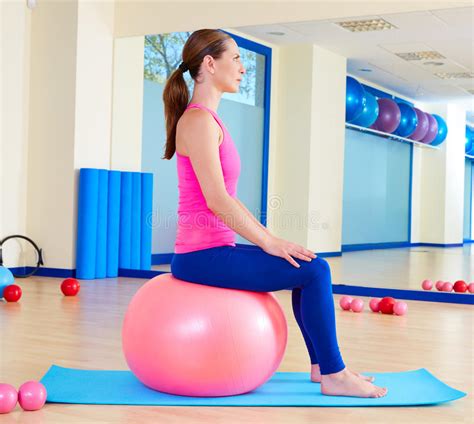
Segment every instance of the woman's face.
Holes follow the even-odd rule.
[[[241,81],[246,70],[241,62],[240,53],[237,43],[232,39],[227,41],[227,48],[222,57],[215,61],[216,66],[215,69],[216,71],[214,76],[215,83],[222,92],[229,92],[234,93],[239,91]]]

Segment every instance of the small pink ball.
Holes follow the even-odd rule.
[[[468,290],[470,293],[474,293],[474,282],[470,283],[468,286]]]
[[[362,311],[364,307],[364,303],[363,300],[359,299],[355,298],[357,299],[353,299],[350,305],[350,307],[353,312],[357,312],[357,313]]]
[[[373,299],[371,299],[370,303],[369,301],[369,306],[372,311],[375,312],[379,312],[380,310],[379,306],[380,300],[381,299],[375,298]]]
[[[407,305],[405,302],[399,301],[400,302],[396,302],[393,308],[394,314],[398,315],[400,316],[405,314],[407,310]]]
[[[353,301],[353,298],[345,295],[346,296],[342,296],[339,301],[339,306],[340,304],[341,309],[346,310],[350,310],[352,299]]]
[[[422,288],[425,290],[431,290],[433,287],[433,282],[430,280],[424,280],[422,283]]]
[[[438,291],[442,291],[442,288],[444,284],[444,281],[440,280],[437,281],[435,286]]]
[[[27,411],[33,411],[41,409],[46,402],[47,392],[45,387],[41,382],[33,381],[28,381],[21,385],[18,392],[18,401],[23,409]]]
[[[10,413],[15,407],[17,402],[18,396],[16,389],[12,385],[0,383],[0,414]]]
[[[442,287],[442,291],[449,292],[451,292],[453,289],[453,284],[449,282],[445,282]]]

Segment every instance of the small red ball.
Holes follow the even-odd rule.
[[[74,278],[68,278],[63,281],[61,285],[61,289],[62,293],[66,296],[75,296],[80,290],[80,285],[79,281]]]
[[[379,310],[384,314],[393,314],[393,309],[396,302],[394,298],[390,297],[383,297],[379,303]]]
[[[16,302],[20,299],[22,295],[22,291],[20,286],[16,285],[10,285],[4,288],[3,296],[7,302]]]
[[[459,292],[463,293],[467,291],[468,287],[468,286],[465,281],[461,280],[459,280],[455,282],[453,288],[455,292]]]

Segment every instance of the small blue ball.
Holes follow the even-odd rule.
[[[14,284],[14,277],[10,270],[6,267],[0,266],[0,298],[3,298],[3,292],[5,288],[6,287],[10,285]]]

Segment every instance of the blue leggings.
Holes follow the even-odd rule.
[[[329,264],[323,259],[318,257],[309,262],[294,258],[301,268],[295,267],[283,258],[268,254],[258,246],[250,245],[246,246],[222,246],[204,249],[188,253],[174,254],[171,264],[171,272],[177,279],[218,287],[263,292],[269,292],[292,288],[292,305],[295,318],[302,333],[312,364],[320,364],[321,375],[335,373],[345,368],[337,341],[334,304],[332,292],[331,274]]]

